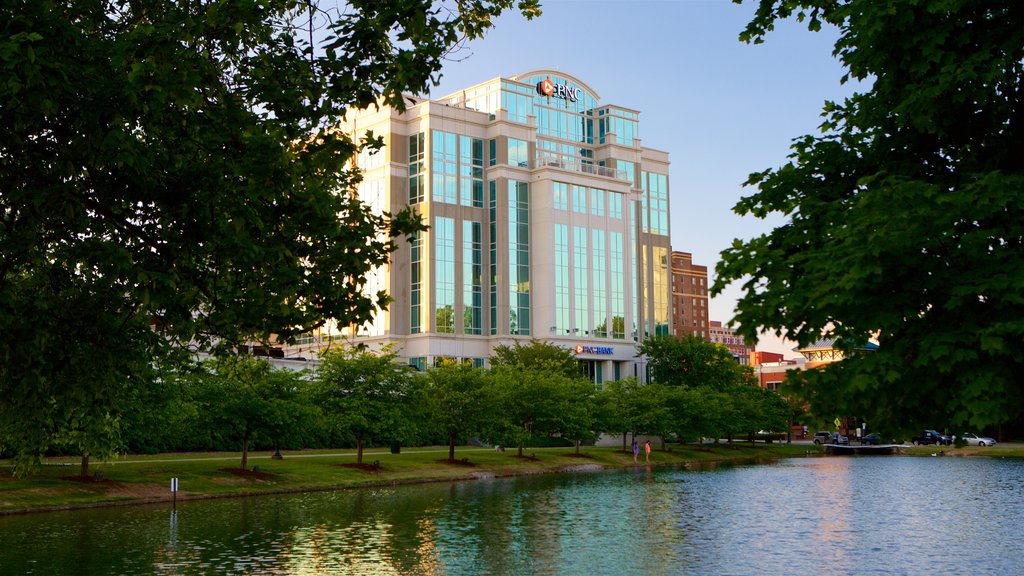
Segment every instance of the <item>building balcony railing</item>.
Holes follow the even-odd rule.
[[[572,172],[578,172],[612,178],[624,181],[628,181],[626,170],[621,170],[599,165],[594,163],[556,155],[539,154],[536,160],[536,165],[538,168],[545,167],[553,167]]]

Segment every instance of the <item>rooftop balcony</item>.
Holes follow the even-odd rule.
[[[536,168],[553,167],[572,172],[576,172],[617,179],[623,181],[628,181],[626,170],[621,170],[598,165],[592,162],[587,162],[577,159],[573,159],[562,156],[541,153],[536,159]]]

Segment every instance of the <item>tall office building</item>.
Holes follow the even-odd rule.
[[[673,333],[678,337],[691,336],[709,340],[709,317],[708,272],[706,265],[694,265],[691,252],[672,251],[671,256]]]
[[[635,347],[646,337],[670,332],[669,160],[667,153],[641,147],[639,111],[601,103],[597,91],[579,79],[554,70],[538,70],[482,83],[437,100],[411,97],[404,113],[385,107],[352,115],[341,129],[359,140],[371,132],[386,144],[377,154],[362,153],[357,161],[364,174],[359,195],[378,210],[395,211],[411,204],[430,228],[396,250],[389,266],[376,272],[368,288],[386,290],[395,301],[369,325],[350,328],[347,337],[370,344],[396,343],[409,363],[422,368],[446,357],[483,365],[495,346],[539,338],[573,350],[595,383],[640,374]],[[328,335],[316,334],[303,341],[307,349],[322,346]]]

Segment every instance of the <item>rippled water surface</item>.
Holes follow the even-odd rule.
[[[1024,461],[973,458],[821,457],[758,465],[724,465],[705,469],[657,468],[392,488],[179,503],[175,508],[167,505],[0,517],[0,575],[281,574],[312,575],[377,574],[909,574],[1024,574],[1020,525],[1024,519]]]

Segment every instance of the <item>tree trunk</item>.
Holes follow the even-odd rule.
[[[628,432],[624,430],[622,437],[622,450],[625,451],[627,450],[627,438]]]
[[[363,454],[364,442],[362,436],[356,436],[357,452],[357,457],[356,464],[362,464],[363,460]]]
[[[83,452],[81,460],[80,473],[81,476],[84,477],[88,476],[89,463],[90,457],[87,452]]]
[[[575,440],[575,453],[578,455],[580,452],[580,445],[581,443],[579,439]]]
[[[454,462],[455,458],[455,443],[456,433],[449,433],[449,460]]]
[[[247,470],[247,456],[248,448],[251,434],[247,431],[243,437],[242,452],[241,467],[243,470]]]

